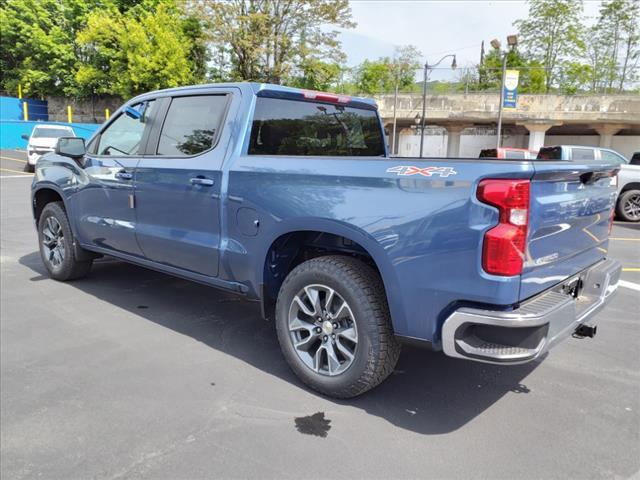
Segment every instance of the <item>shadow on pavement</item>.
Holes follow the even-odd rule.
[[[640,233],[640,222],[631,222],[615,221],[614,224],[617,227],[619,227],[630,230]]]
[[[261,319],[257,304],[218,290],[112,259],[106,258],[96,261],[89,277],[68,284],[96,298],[132,312],[141,317],[195,339],[213,348],[235,357],[257,368],[302,388],[306,388],[290,371],[280,352],[273,325]],[[399,427],[422,434],[444,434],[458,429],[490,407],[507,393],[527,394],[531,391],[521,382],[537,366],[538,362],[519,366],[503,367],[456,360],[439,353],[413,347],[404,347],[395,372],[382,385],[360,397],[344,401],[328,400],[337,404],[355,406],[384,419]],[[31,281],[41,281],[48,278],[37,251],[21,257],[20,263],[36,273]]]

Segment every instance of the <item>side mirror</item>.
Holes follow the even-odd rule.
[[[22,134],[21,137],[23,140],[28,141],[29,141],[29,136],[25,134]]]
[[[85,139],[78,137],[60,137],[56,145],[55,149],[55,153],[59,155],[69,157],[77,160],[83,157],[86,153]]]

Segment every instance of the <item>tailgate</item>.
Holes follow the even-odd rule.
[[[617,171],[617,165],[596,163],[562,162],[533,162],[535,173],[531,183],[528,243],[519,298],[523,300],[544,290],[575,274],[606,257],[610,219],[615,202],[616,190],[610,179]]]

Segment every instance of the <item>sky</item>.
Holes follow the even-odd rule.
[[[496,38],[506,45],[506,36],[517,32],[512,23],[518,19],[527,17],[528,7],[525,1],[511,0],[350,0],[353,19],[358,25],[355,29],[341,30],[340,38],[350,66],[356,65],[367,58],[375,59],[381,56],[392,56],[395,45],[415,45],[422,52],[424,60],[435,63],[445,54],[456,53],[459,67],[477,64],[479,60],[481,41],[485,40],[485,50],[490,49],[489,40]],[[596,18],[600,5],[600,0],[585,0],[584,5],[584,15],[589,19]],[[454,75],[449,71],[436,71],[429,76],[434,80],[450,78]],[[446,59],[440,66],[450,66],[451,62]]]

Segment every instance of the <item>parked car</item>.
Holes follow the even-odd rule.
[[[325,394],[345,398],[361,394],[383,381],[394,369],[402,341],[420,342],[453,357],[504,365],[518,364],[540,358],[550,347],[569,335],[594,336],[594,314],[608,302],[618,286],[621,264],[606,257],[615,193],[611,179],[618,167],[598,162],[541,162],[506,160],[389,158],[375,101],[264,84],[240,83],[178,88],[149,93],[133,98],[96,132],[86,147],[82,138],[60,138],[54,154],[40,158],[31,190],[41,258],[51,278],[64,281],[88,275],[94,258],[105,255],[236,293],[259,303],[264,317],[273,321],[285,360],[304,383]]]
[[[628,163],[624,156],[614,150],[607,148],[588,146],[566,145],[550,146],[542,147],[537,154],[537,159],[542,160],[559,160],[582,161],[600,161],[612,163],[619,165]]]
[[[553,160],[587,161],[608,162],[620,168],[617,180],[617,188],[618,196],[616,204],[616,216],[622,220],[635,222],[640,221],[640,166],[630,164],[624,156],[611,149],[587,146],[552,146],[541,148],[538,154],[538,159]]]
[[[515,148],[509,147],[502,147],[498,148],[494,148],[484,149],[480,152],[479,158],[488,158],[511,159],[535,159],[537,153],[526,149]]]
[[[631,158],[628,164],[621,164],[617,179],[617,185],[618,197],[616,207],[616,213],[619,218],[626,221],[635,222],[640,222],[640,153],[636,153]]]
[[[37,161],[43,154],[53,152],[59,137],[75,137],[74,130],[69,126],[53,124],[42,124],[34,127],[30,136],[22,135],[22,138],[27,141],[27,154],[28,160],[24,170],[33,172]]]

